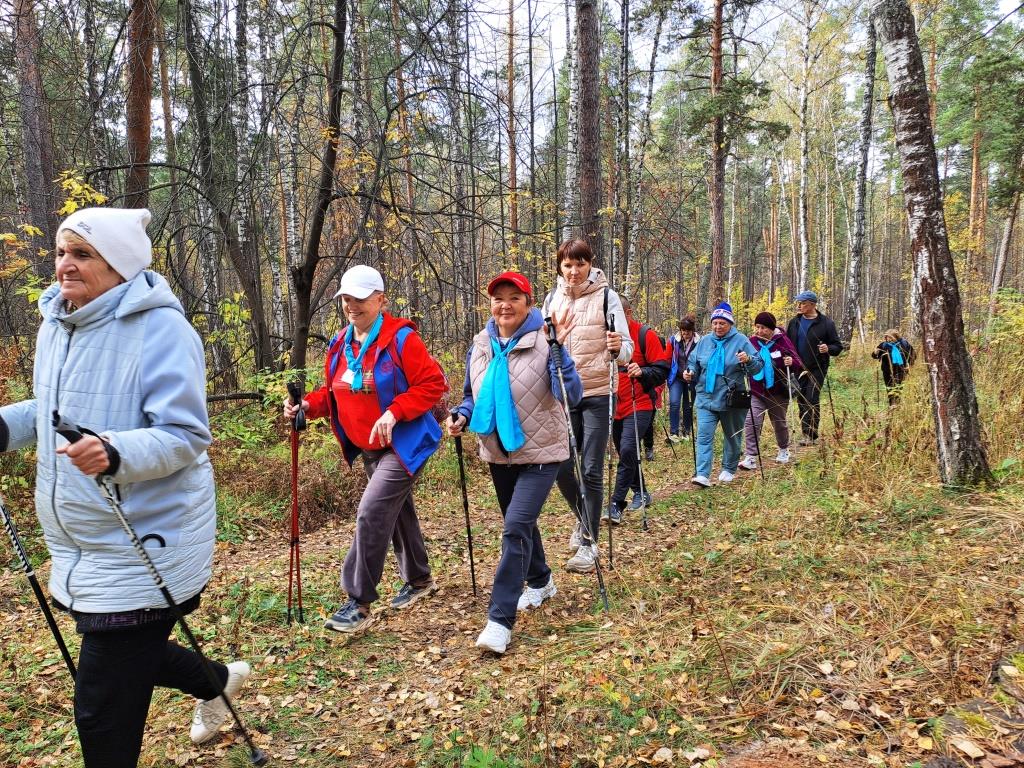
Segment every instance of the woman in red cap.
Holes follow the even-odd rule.
[[[546,338],[542,313],[532,306],[532,288],[526,276],[515,272],[504,272],[488,284],[492,318],[474,338],[467,359],[464,400],[447,424],[450,435],[460,435],[465,427],[479,435],[479,456],[488,463],[504,522],[500,562],[495,573],[486,625],[475,645],[501,655],[507,649],[517,611],[538,607],[557,592],[545,555],[537,521],[563,461],[569,458],[566,412],[558,370],[560,366],[570,409],[579,401],[583,387],[571,357],[560,347],[561,360],[556,360]],[[557,340],[562,345],[575,324],[572,318],[555,326]]]

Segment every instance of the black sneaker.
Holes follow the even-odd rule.
[[[613,502],[609,505],[608,514],[608,519],[610,519],[611,523],[616,525],[621,524],[623,517],[623,511],[620,505]]]
[[[340,607],[325,623],[325,628],[340,632],[353,633],[363,628],[371,622],[371,617],[368,609],[363,609],[355,599],[350,598],[347,602]]]
[[[655,452],[653,448],[646,449],[645,457],[645,461],[650,462],[655,460]]]
[[[435,581],[432,580],[428,585],[418,587],[408,583],[404,584],[397,595],[393,598],[390,604],[391,608],[396,609],[403,609],[410,606],[421,598],[430,595],[437,591],[438,587]]]

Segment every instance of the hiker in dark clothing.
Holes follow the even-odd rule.
[[[686,369],[689,357],[695,348],[701,336],[695,332],[696,317],[690,313],[679,322],[679,331],[668,339],[668,347],[672,362],[668,382],[670,394],[670,407],[669,412],[670,428],[669,441],[674,443],[690,438],[691,428],[693,424],[693,405],[696,393],[694,386],[686,383],[682,375]]]
[[[838,356],[843,349],[833,321],[817,309],[818,299],[817,294],[808,290],[798,294],[795,299],[798,314],[788,322],[787,335],[797,350],[799,358],[804,362],[805,370],[798,380],[797,395],[801,421],[802,438],[799,445],[813,445],[819,436],[820,406],[820,393],[827,375],[831,357]]]
[[[884,339],[872,353],[872,358],[881,360],[881,370],[887,393],[890,406],[895,405],[899,402],[902,385],[909,371],[914,353],[913,347],[901,334],[898,329],[890,329],[885,332]]]

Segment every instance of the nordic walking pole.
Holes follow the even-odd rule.
[[[697,473],[697,463],[696,446],[697,436],[695,418],[695,393],[690,403],[690,437],[694,466],[695,476]],[[689,399],[691,394],[688,383],[686,383],[687,388],[686,395]]]
[[[474,597],[477,597],[477,585],[475,575],[475,568],[468,496],[462,440],[461,435],[453,437],[458,463],[468,546],[468,551],[472,586]],[[451,409],[450,414],[453,422],[460,416],[458,407]]]
[[[25,573],[42,612],[57,644],[72,678],[76,679],[76,668],[68,648],[47,602],[26,551],[23,546],[13,521],[0,496],[0,515],[3,519],[3,525]]]
[[[558,342],[556,332],[550,317],[544,319],[547,327],[548,341],[555,354],[556,361],[555,366],[562,396],[562,403],[567,421],[570,454],[574,469],[578,490],[583,508],[573,510],[579,520],[581,528],[590,539],[593,547],[597,548],[597,537],[591,526],[591,519],[586,507],[586,497],[581,463],[576,442],[562,367],[562,344]],[[599,555],[595,557],[595,572],[605,612],[609,612],[609,603]]]
[[[763,484],[766,481],[759,441],[760,435],[751,405],[751,407],[748,413],[750,417],[753,430],[755,437],[755,442],[757,462]],[[764,422],[771,418],[767,408],[762,414],[762,430]],[[746,364],[741,367],[745,381],[747,377]]]
[[[109,475],[101,474],[94,477],[111,509],[149,573],[200,661],[208,681],[214,690],[220,690],[219,695],[232,716],[250,752],[250,760],[253,765],[260,766],[267,763],[269,757],[255,745],[217,675],[188,625],[183,614],[134,529],[126,517],[119,499],[117,487]],[[52,421],[55,431],[71,443],[79,442],[85,434],[95,434],[66,422],[55,409],[52,415]]]
[[[613,490],[613,448],[614,444],[613,437],[613,429],[615,405],[615,396],[617,389],[617,367],[616,362],[613,357],[609,362],[609,397],[608,442],[606,448],[608,456],[607,467],[607,502],[610,507]],[[609,561],[609,569],[613,569],[613,525],[609,511],[608,517]],[[608,330],[614,332],[614,314],[609,321]]]
[[[792,431],[789,418],[790,406],[793,400],[793,389],[791,369],[789,365],[785,365],[787,381],[788,395],[786,414],[786,421],[787,431],[789,434],[790,443],[792,443]]]
[[[630,390],[632,402],[632,414],[634,426],[636,448],[637,452],[637,465],[636,469],[639,481],[641,500],[643,504],[642,509],[642,530],[647,531],[648,529],[646,496],[644,483],[640,437],[638,430],[635,390],[632,378],[630,381]]]
[[[824,379],[824,384],[828,394],[829,404],[835,431],[837,434],[839,431],[839,427],[835,410],[831,388],[827,372]]]
[[[298,464],[299,432],[306,429],[305,413],[302,409],[303,394],[303,385],[301,381],[292,381],[286,385],[293,404],[298,406],[293,422],[290,436],[291,456],[291,493],[292,497],[289,575],[287,605],[287,623],[291,624],[292,610],[293,578],[296,584],[298,622],[304,622],[302,596],[299,538],[298,499]]]
[[[671,440],[669,434],[667,427],[663,420],[662,424],[664,432],[666,436],[666,440],[668,443],[673,454],[674,460],[678,460],[678,456],[675,449],[674,444]]]

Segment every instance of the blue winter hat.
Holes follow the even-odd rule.
[[[818,296],[814,291],[806,290],[797,294],[793,302],[810,301],[816,304],[818,303]]]
[[[711,314],[711,320],[718,319],[722,319],[727,320],[730,324],[735,325],[735,321],[732,309],[729,303],[723,301],[714,308]]]

